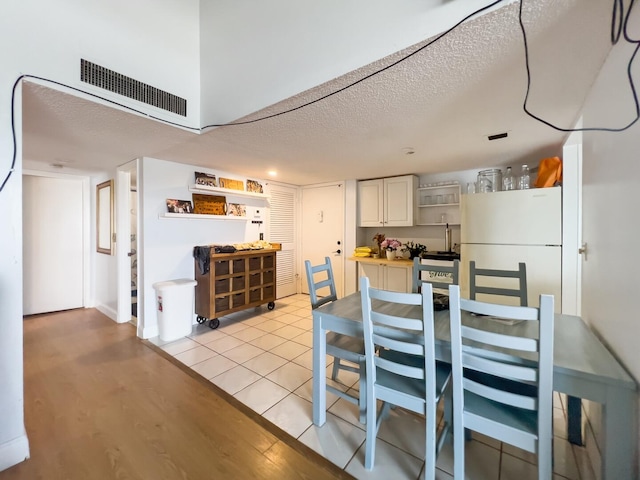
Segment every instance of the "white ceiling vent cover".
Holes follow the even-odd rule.
[[[127,97],[162,109],[186,117],[187,107],[187,100],[136,80],[83,59],[81,59],[81,81]]]

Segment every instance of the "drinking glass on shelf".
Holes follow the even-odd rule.
[[[451,204],[455,203],[455,194],[447,194],[446,197],[446,202],[444,203]]]
[[[427,195],[423,197],[423,205],[432,205],[433,203],[433,198],[431,195]]]
[[[442,213],[444,214],[441,214],[440,222],[443,224],[447,223],[447,217],[446,213]]]
[[[442,195],[437,195],[436,199],[437,199],[436,203],[439,204],[444,204],[445,202],[445,196],[441,194]]]
[[[474,182],[468,182],[467,185],[467,194],[475,194],[476,192],[476,183]]]

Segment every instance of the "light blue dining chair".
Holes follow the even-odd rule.
[[[425,439],[425,478],[435,479],[436,457],[449,433],[451,424],[451,413],[450,396],[445,395],[445,390],[450,387],[451,369],[449,365],[435,361],[434,344],[435,338],[432,287],[429,283],[423,285],[421,293],[399,293],[371,288],[368,277],[362,277],[360,286],[363,317],[367,377],[366,392],[366,427],[365,468],[370,470],[374,467],[376,436],[382,420],[386,417],[391,406],[398,406],[426,416]],[[445,423],[438,436],[436,411],[438,402],[445,396]],[[399,316],[389,313],[389,307],[397,309],[400,304],[408,316]],[[384,402],[378,415],[377,400]],[[414,306],[420,307],[416,316]],[[409,311],[414,311],[413,317],[409,316]],[[378,346],[380,355],[375,355]]]
[[[359,394],[356,396],[328,384],[325,390],[359,406],[360,423],[365,423],[365,401],[366,387],[364,341],[363,339],[327,331],[326,340],[326,353],[334,358],[331,377],[332,381],[338,381],[338,375],[340,370],[353,372],[359,374]],[[311,306],[314,310],[319,307],[330,302],[337,300],[337,293],[330,258],[325,256],[325,263],[313,267],[308,259],[304,261],[309,291]],[[350,362],[351,366],[342,362]],[[319,291],[325,294],[320,296]]]
[[[470,261],[470,285],[470,300],[476,300],[478,294],[482,294],[496,296],[501,296],[514,297],[518,298],[520,306],[528,306],[527,290],[526,263],[519,262],[517,270],[493,269],[477,268],[475,261]],[[495,278],[508,279],[515,279],[517,282],[517,287],[514,286],[510,288],[505,286],[501,287],[491,286],[479,284],[478,277],[491,278],[496,282]]]
[[[460,298],[460,286],[449,286],[453,390],[454,476],[456,480],[464,480],[465,454],[464,429],[472,430],[538,455],[538,480],[548,480],[552,478],[553,441],[552,406],[553,382],[553,354],[554,298],[549,295],[540,295],[540,308],[501,305]],[[490,382],[479,381],[473,374],[479,372],[492,378]],[[512,326],[501,323],[500,319],[520,321]],[[526,392],[523,385],[531,387]]]

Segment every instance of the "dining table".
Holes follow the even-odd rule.
[[[635,457],[637,450],[638,422],[635,416],[637,405],[637,383],[578,315],[554,314],[554,329],[553,390],[565,394],[572,400],[568,418],[569,438],[578,438],[582,427],[579,417],[581,399],[587,399],[602,405],[601,479],[635,479]],[[313,310],[313,424],[321,427],[326,421],[326,336],[327,331],[358,337],[363,336],[361,294],[356,292]],[[435,356],[438,361],[451,362],[449,310],[435,311]],[[491,329],[500,332],[536,337],[535,322],[507,322],[481,317],[475,317],[463,311],[462,324],[472,325],[476,322],[490,322]],[[422,318],[422,307],[386,303],[384,307],[391,313],[409,318]]]

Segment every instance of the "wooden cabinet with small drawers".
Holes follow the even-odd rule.
[[[212,248],[210,253],[209,270],[203,274],[197,258],[195,264],[195,279],[198,283],[195,292],[195,307],[198,323],[204,323],[208,321],[211,328],[217,328],[219,321],[218,317],[249,308],[267,304],[270,311],[275,307],[276,291],[276,252],[279,248],[256,250],[240,251],[233,253],[222,253],[216,254]]]

